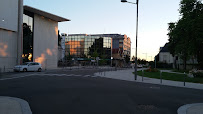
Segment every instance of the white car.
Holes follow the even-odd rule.
[[[22,72],[31,71],[36,71],[41,72],[42,70],[41,64],[36,62],[27,62],[21,65],[18,65],[13,68],[14,71],[24,71]]]
[[[136,66],[138,67],[136,68],[140,68],[144,67],[140,64]]]

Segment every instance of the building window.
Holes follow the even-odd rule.
[[[33,20],[34,22],[33,14],[28,12],[24,11],[23,20],[23,53],[22,58],[23,56],[23,62],[26,62],[33,61],[33,34],[34,28],[33,24],[34,26]]]
[[[66,50],[70,50],[70,52],[71,56],[79,58],[84,58],[91,57],[96,50],[99,55],[100,56],[105,55],[106,60],[107,59],[109,58],[110,60],[111,52],[111,38],[107,37],[95,36],[79,36],[78,35],[79,39],[77,37],[77,41],[73,35],[70,39],[70,35],[66,40],[72,43],[67,43],[66,46]],[[68,48],[69,47],[71,48]]]

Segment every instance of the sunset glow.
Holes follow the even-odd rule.
[[[53,54],[51,50],[49,49],[46,50],[46,51],[48,55],[52,56]]]
[[[40,57],[36,57],[35,62],[38,62],[42,64],[44,63],[46,58],[45,55],[46,54],[41,54],[41,56]]]
[[[7,55],[8,57],[8,53],[6,51],[8,47],[8,45],[3,43],[0,43],[0,56],[6,57]]]

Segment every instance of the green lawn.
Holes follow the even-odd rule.
[[[174,72],[185,73],[183,72],[188,73],[189,73],[189,70],[180,70],[175,69],[171,70]]]
[[[203,84],[203,78],[192,78],[185,76],[187,75],[182,74],[178,74],[172,73],[162,72],[162,79],[176,81],[180,81],[184,82],[184,77],[186,82],[201,83]],[[160,72],[144,72],[144,77],[146,77],[160,79]],[[141,76],[142,76],[142,71],[138,71],[138,75]]]
[[[171,68],[156,68],[159,70],[174,70]]]

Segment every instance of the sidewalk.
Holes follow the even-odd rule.
[[[143,81],[142,82],[142,78],[141,76],[137,76],[137,80],[135,81],[134,78],[134,74],[131,72],[134,72],[134,69],[130,69],[126,70],[119,70],[115,71],[101,72],[96,73],[93,75],[97,76],[109,78],[123,80],[130,81],[140,82],[147,83],[156,84],[165,85],[178,87],[191,88],[195,89],[199,89],[203,90],[203,84],[194,83],[186,82],[184,87],[184,82],[174,81],[166,80],[162,80],[162,84],[160,79],[156,79],[145,77],[143,77]]]
[[[116,71],[100,72],[96,73],[93,75],[98,76],[108,78],[121,80],[130,81],[138,82],[147,83],[163,85],[173,86],[178,87],[191,88],[195,89],[199,89],[203,90],[203,84],[192,83],[186,82],[186,84],[184,87],[184,82],[173,81],[167,80],[162,80],[162,84],[160,80],[161,79],[155,79],[151,78],[143,77],[143,81],[141,76],[137,76],[137,80],[135,81],[134,78],[134,74],[131,72],[134,72],[134,69],[130,69],[126,70],[120,70]],[[203,103],[198,103],[196,104],[190,104],[182,106],[177,110],[178,114],[203,114]]]
[[[30,109],[29,104],[25,101],[21,99],[17,98],[10,97],[6,97],[0,96],[0,114],[32,114],[32,113]]]
[[[179,113],[177,114],[202,114],[203,112],[203,103],[196,103],[194,104],[188,104],[180,107],[177,112]]]

